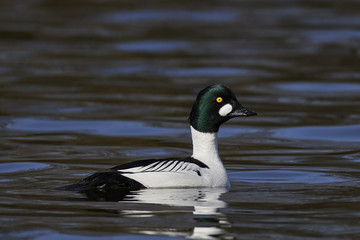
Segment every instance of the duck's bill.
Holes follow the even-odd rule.
[[[236,108],[228,115],[231,117],[247,117],[257,115],[257,113],[256,112],[251,110],[247,108],[246,108],[240,104],[238,104]]]

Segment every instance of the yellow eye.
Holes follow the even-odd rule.
[[[223,100],[223,98],[219,97],[215,100],[219,103],[221,103]]]

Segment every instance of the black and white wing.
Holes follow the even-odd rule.
[[[112,170],[115,170],[122,174],[129,174],[157,172],[174,172],[183,173],[185,172],[190,173],[195,173],[201,177],[201,170],[205,168],[209,168],[207,165],[200,161],[190,157],[189,158],[179,159],[172,158],[168,159],[154,159],[140,160],[133,162],[126,163],[112,168]]]
[[[200,161],[190,157],[191,158],[177,159],[154,159],[140,160],[123,164],[112,168],[107,171],[95,173],[85,178],[77,183],[59,188],[59,189],[64,190],[81,191],[79,192],[103,191],[111,189],[123,189],[136,190],[151,187],[168,187],[175,186],[179,187],[188,186],[197,186],[202,175],[202,170],[210,168],[208,166]],[[181,175],[173,173],[184,173],[187,175],[179,174]]]

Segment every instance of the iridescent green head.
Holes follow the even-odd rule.
[[[192,127],[201,132],[217,132],[221,124],[232,118],[237,117],[243,117],[256,115],[256,112],[253,111],[246,108],[239,103],[236,97],[229,88],[221,84],[216,84],[207,87],[199,92],[190,114],[189,121]]]

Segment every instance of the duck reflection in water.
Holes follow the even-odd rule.
[[[144,189],[136,191],[107,191],[91,190],[84,192],[86,200],[95,201],[116,201],[124,203],[137,203],[142,204],[142,207],[146,204],[164,205],[178,207],[193,207],[193,218],[196,222],[192,233],[186,232],[179,232],[169,231],[168,228],[157,228],[154,230],[138,231],[137,233],[152,235],[156,235],[186,237],[190,239],[215,239],[222,238],[227,235],[226,228],[230,228],[231,226],[226,217],[220,210],[227,207],[227,203],[220,199],[222,195],[229,190],[225,188],[189,188],[175,189]],[[142,209],[127,210],[119,210],[119,214],[126,217],[148,217],[155,216],[159,210],[146,210]],[[148,209],[154,209],[152,206]]]

